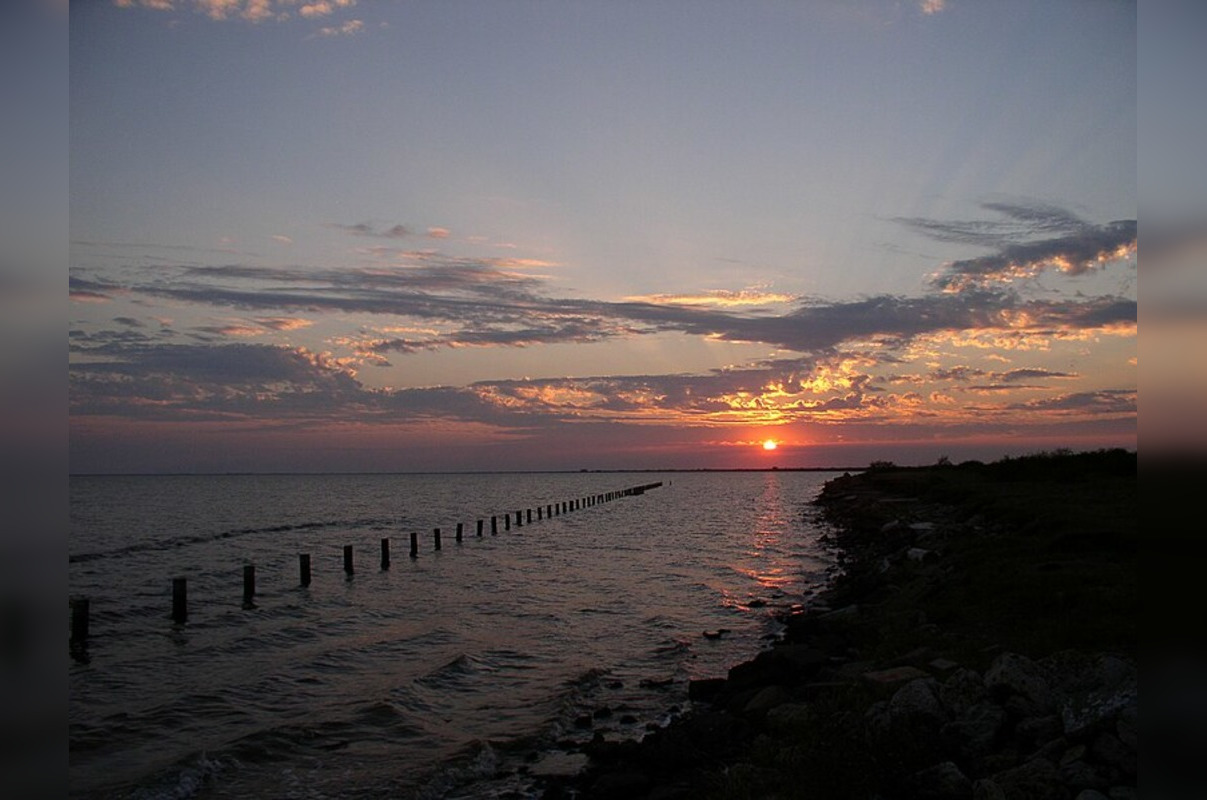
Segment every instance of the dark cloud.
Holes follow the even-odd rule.
[[[1137,241],[1137,224],[1135,220],[1122,220],[1101,224],[1090,223],[1064,209],[1044,204],[999,203],[984,203],[982,208],[999,213],[1005,219],[984,221],[946,221],[917,218],[898,218],[900,222],[934,239],[994,249],[989,255],[953,261],[932,282],[943,291],[963,291],[1037,275],[1050,269],[1073,275],[1080,275],[1099,268],[1111,261],[1135,253]]]
[[[1071,393],[1014,404],[1008,407],[1012,410],[1019,410],[1039,412],[1069,412],[1081,414],[1134,414],[1137,410],[1137,391],[1128,389],[1105,389],[1095,391]]]

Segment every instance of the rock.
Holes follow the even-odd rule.
[[[967,800],[972,797],[973,788],[971,782],[961,771],[955,763],[947,761],[920,771],[910,777],[909,782],[914,797],[920,800]]]
[[[887,669],[865,672],[860,676],[863,681],[877,687],[889,687],[901,685],[917,679],[923,679],[929,677],[927,673],[915,667],[906,665]]]
[[[963,758],[974,758],[987,755],[994,749],[1005,726],[1007,714],[998,706],[990,702],[983,702],[965,711],[959,718],[943,726],[941,733],[944,741],[951,750]]]
[[[940,698],[950,714],[954,717],[960,717],[970,709],[987,699],[988,694],[981,676],[973,670],[962,668],[952,673],[942,685],[939,692]]]
[[[998,784],[991,779],[982,779],[977,781],[973,785],[973,800],[1007,800],[1006,795]]]
[[[1095,790],[1106,790],[1110,783],[1091,765],[1082,760],[1074,760],[1063,764],[1059,768],[1062,781],[1071,789],[1075,791],[1088,789]]]
[[[1137,800],[1139,795],[1136,787],[1130,786],[1112,786],[1108,792],[1108,797],[1112,800]]]
[[[1015,727],[1015,732],[1018,737],[1034,747],[1040,747],[1061,737],[1063,730],[1060,718],[1054,714],[1035,717],[1030,717],[1020,720]]]
[[[1108,800],[1107,796],[1093,789],[1086,789],[1081,791],[1076,795],[1075,800]]]
[[[938,695],[938,685],[932,678],[914,680],[897,690],[884,708],[885,720],[871,720],[873,728],[880,726],[881,733],[887,732],[889,740],[881,740],[882,744],[902,753],[911,763],[933,763],[943,752],[942,728],[949,720]]]
[[[906,556],[909,560],[917,562],[923,562],[927,560],[934,560],[938,558],[934,551],[922,548],[913,547],[906,550]]]
[[[756,693],[745,706],[742,713],[746,715],[762,715],[774,708],[790,701],[792,697],[786,690],[779,686],[769,686]]]
[[[721,678],[714,678],[712,679],[699,679],[690,681],[688,687],[688,698],[694,701],[711,701],[721,694],[726,687],[726,680]]]
[[[612,773],[606,773],[598,777],[591,788],[592,797],[605,798],[630,798],[635,795],[644,794],[650,785],[650,779],[645,773],[634,771],[623,771]]]
[[[912,680],[894,693],[888,707],[890,715],[895,721],[899,720],[910,728],[919,725],[932,726],[936,729],[948,721],[948,715],[938,695],[938,683],[929,677]]]
[[[1014,768],[997,773],[992,778],[1009,800],[1067,800],[1067,792],[1054,765],[1046,759],[1036,758]]]
[[[807,704],[801,703],[786,702],[768,710],[765,719],[768,728],[774,732],[789,733],[806,729],[812,722],[811,714]]]
[[[1135,753],[1129,750],[1117,737],[1110,733],[1104,732],[1095,738],[1090,749],[1093,756],[1105,769],[1112,783],[1123,783],[1135,779],[1137,768],[1137,761]]]
[[[1026,701],[1026,705],[1017,707],[1019,711],[1028,710],[1025,706],[1032,706],[1039,713],[1031,714],[1024,714],[1024,716],[1037,716],[1052,709],[1053,702],[1051,690],[1040,667],[1036,663],[1022,655],[1007,652],[1000,655],[995,659],[984,675],[984,681],[987,689],[996,696],[1006,699],[1012,695],[1020,697]]]
[[[961,666],[956,662],[945,658],[935,658],[929,662],[928,666],[937,673],[946,674],[952,673]]]

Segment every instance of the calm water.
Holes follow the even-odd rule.
[[[566,743],[587,741],[596,730],[611,738],[634,737],[685,707],[688,679],[716,676],[758,651],[775,631],[774,613],[807,601],[822,585],[833,562],[811,503],[829,473],[759,473],[82,477],[71,479],[70,592],[92,599],[88,660],[70,666],[70,792],[77,797],[353,797],[484,797],[531,788],[527,772],[575,765]],[[535,508],[657,481],[663,487],[537,521]],[[188,578],[189,620],[184,626],[170,621],[172,577]],[[243,564],[257,565],[255,607],[243,608]],[[299,587],[298,553],[311,553],[313,583]],[[392,568],[380,570],[380,539],[391,536]],[[343,546],[355,547],[356,571],[350,579],[343,572]],[[420,532],[419,558],[408,558],[410,531]],[[532,508],[533,522],[517,528],[513,512]],[[433,551],[434,527],[442,528],[443,550]],[[453,542],[457,521],[466,525],[463,544]],[[490,515],[499,515],[499,535],[490,536]],[[501,516],[510,510],[514,524],[505,532]],[[478,518],[486,519],[484,537],[475,536]]]

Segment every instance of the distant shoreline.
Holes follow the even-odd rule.
[[[326,472],[168,472],[158,473],[123,472],[103,473],[94,472],[78,473],[69,473],[68,478],[93,477],[214,477],[269,476],[385,476],[408,475],[525,475],[558,474],[573,475],[586,474],[683,473],[727,473],[772,472],[864,472],[869,466],[825,466],[819,467],[706,468],[671,468],[548,470],[476,470],[454,471],[410,471],[378,472],[374,471]]]

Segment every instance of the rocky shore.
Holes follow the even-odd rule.
[[[901,469],[886,465],[830,481],[819,499],[844,557],[843,571],[817,604],[787,619],[782,639],[752,660],[733,667],[725,678],[692,682],[692,710],[638,742],[614,742],[598,737],[585,748],[590,766],[576,777],[548,781],[545,798],[858,798],[958,800],[1123,800],[1137,796],[1136,533],[1135,454],[1111,451],[1092,454],[1047,454],[1002,462]]]

